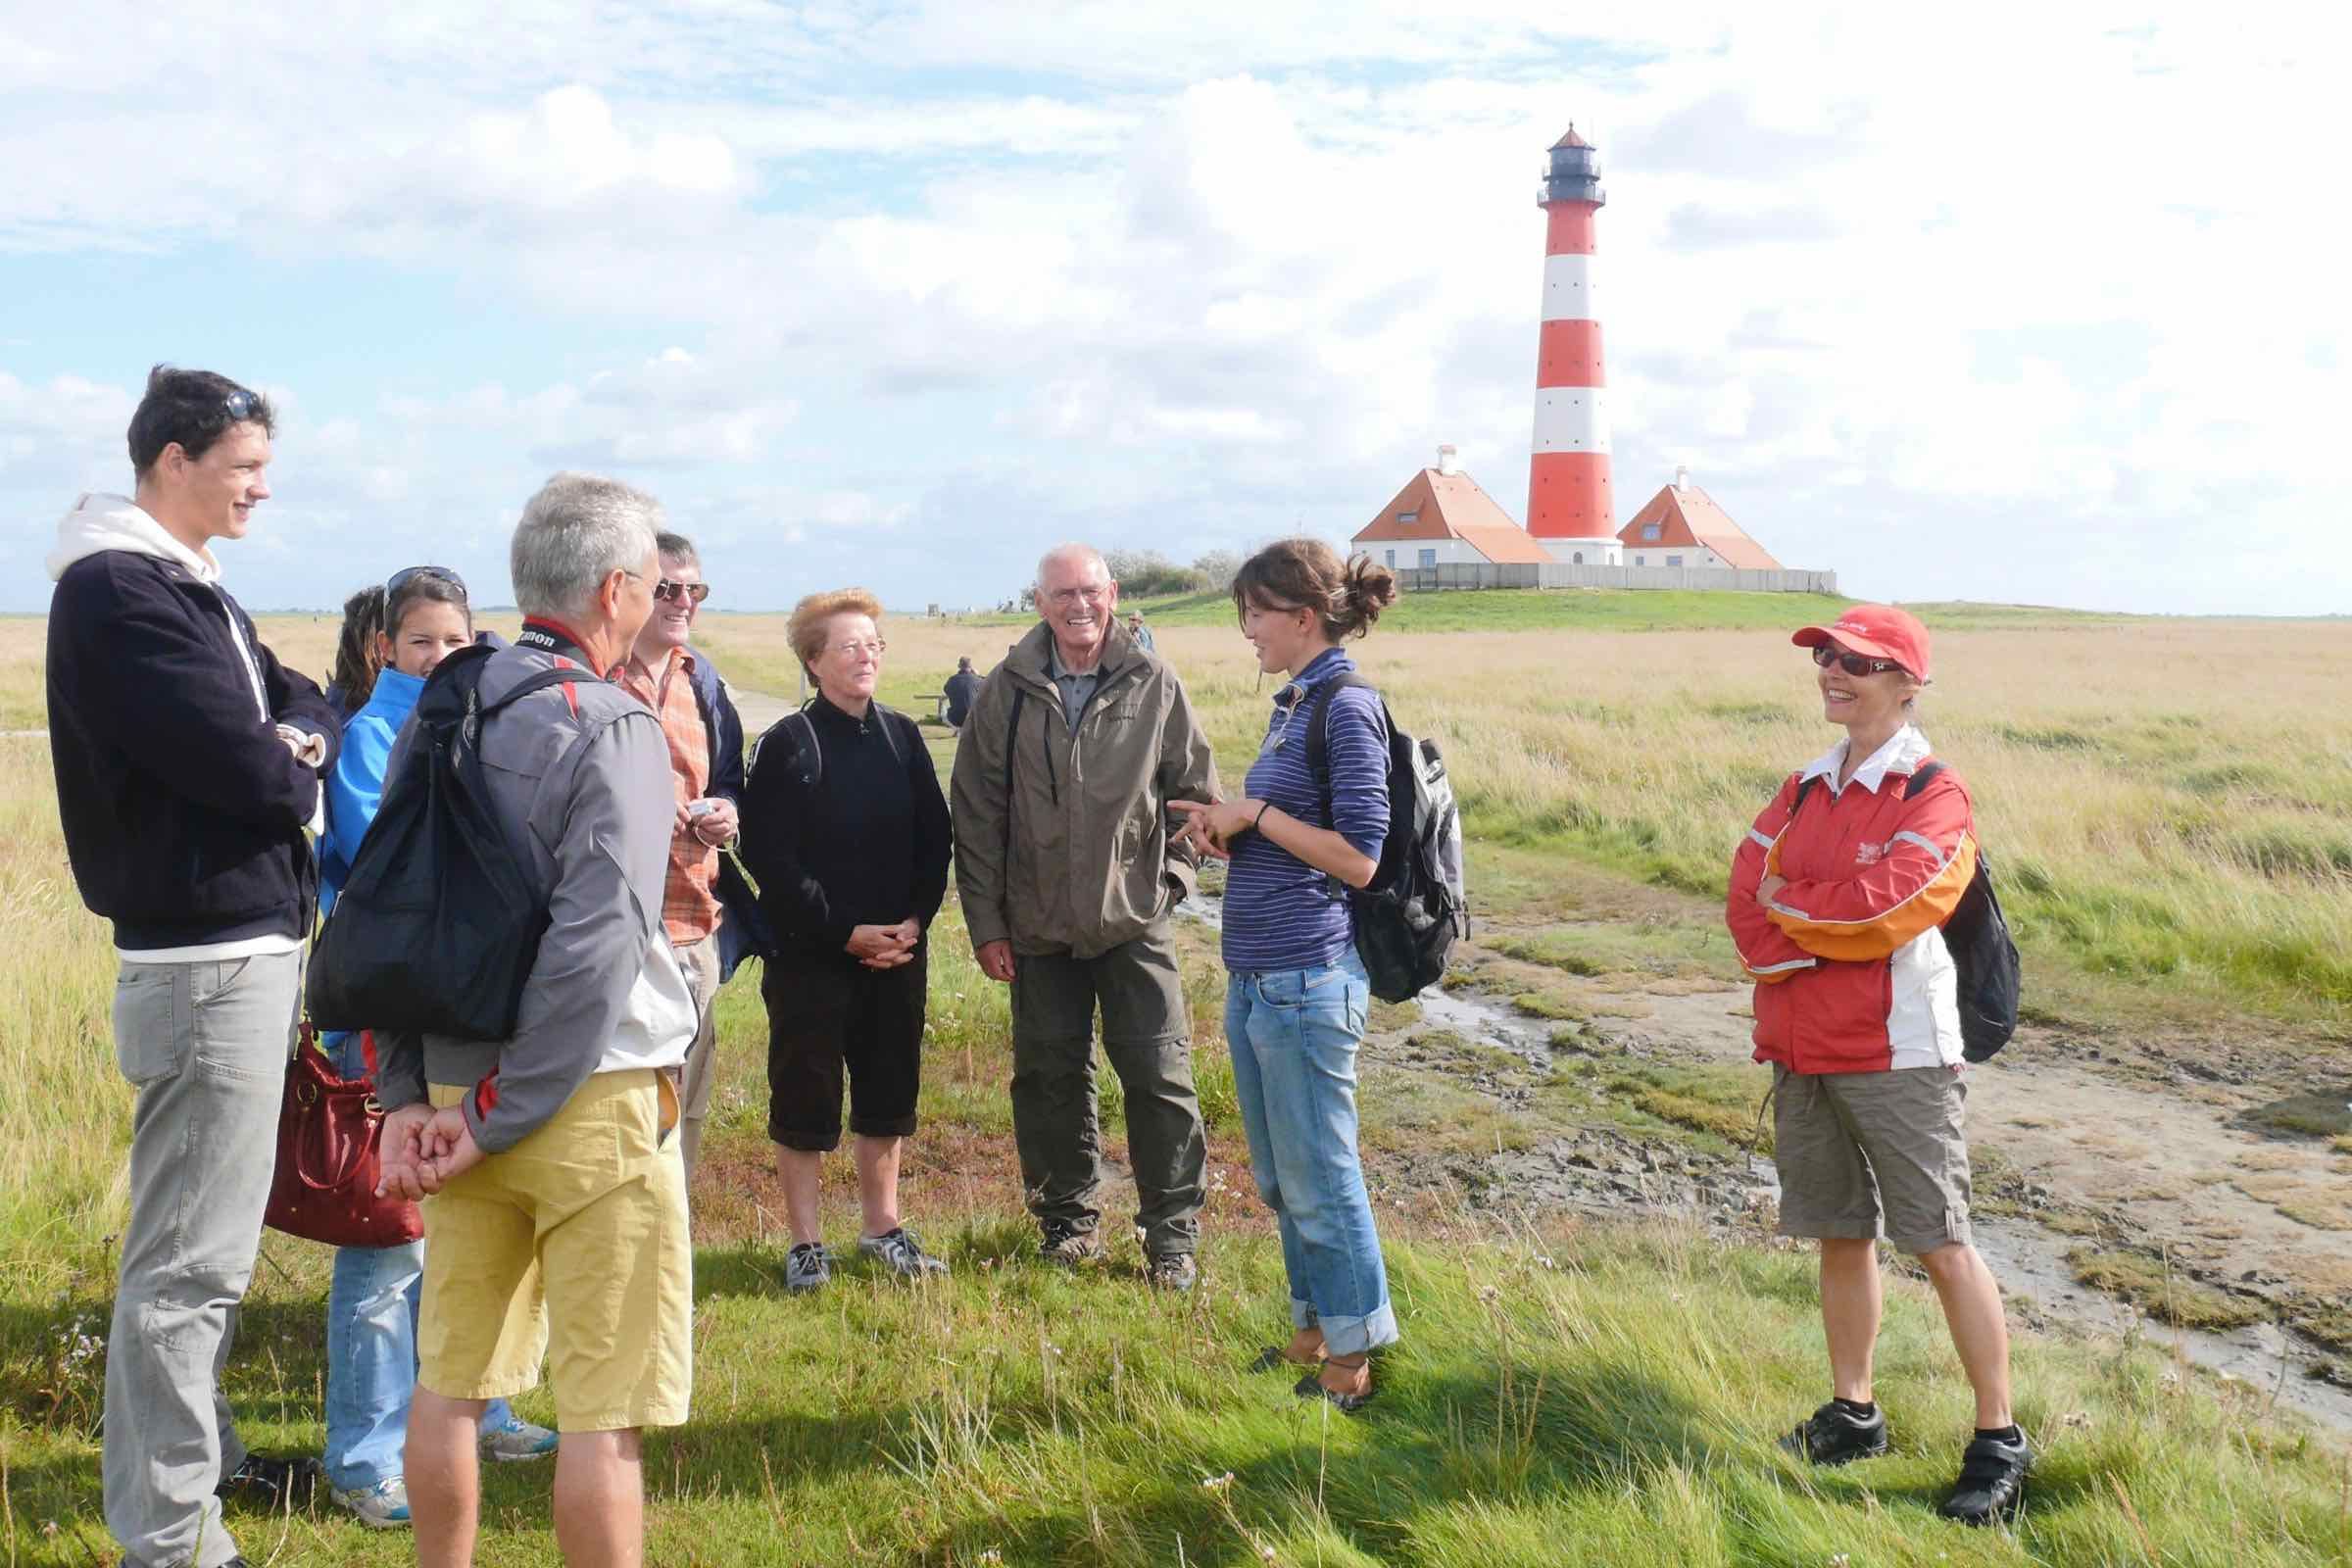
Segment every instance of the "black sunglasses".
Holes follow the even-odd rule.
[[[693,604],[698,606],[706,600],[710,590],[709,584],[699,582],[690,584],[664,578],[658,582],[653,591],[653,597],[658,600],[673,600],[683,597]]]
[[[1854,653],[1841,651],[1828,644],[1819,644],[1812,649],[1813,662],[1820,667],[1829,668],[1834,662],[1849,676],[1860,677],[1882,672],[1904,669],[1897,662],[1871,659]]]
[[[228,394],[223,400],[223,407],[232,422],[242,422],[255,418],[260,400],[252,393],[239,389]]]
[[[466,597],[466,590],[462,578],[451,568],[433,565],[420,565],[400,569],[385,581],[384,589],[387,599],[397,594],[410,582],[421,576],[430,577],[446,582],[456,589],[461,598]]]

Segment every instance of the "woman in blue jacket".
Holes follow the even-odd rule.
[[[423,1243],[389,1248],[337,1250],[328,1302],[325,1468],[335,1500],[374,1528],[399,1528],[410,1523],[403,1458],[408,1412],[416,1375],[416,1325]],[[328,824],[320,848],[322,907],[329,907],[350,874],[358,848],[380,804],[389,755],[433,670],[447,656],[474,640],[466,589],[457,574],[438,567],[411,567],[350,602],[346,613],[381,616],[376,649],[379,670],[367,700],[345,722],[342,754],[327,788]],[[505,1399],[491,1400],[482,1418],[481,1450],[491,1459],[531,1459],[555,1452],[557,1433],[519,1420]],[[347,1077],[373,1076],[364,1034],[353,1031],[325,1039],[337,1072]]]

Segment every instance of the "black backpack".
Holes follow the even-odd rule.
[[[1975,1064],[1989,1059],[2011,1040],[2018,1020],[2021,981],[2020,957],[1996,894],[1988,856],[1980,842],[1974,877],[1940,929],[1955,966],[1964,1059]],[[1918,795],[1945,766],[1932,760],[1911,775],[1904,792],[1906,801]],[[1790,809],[1790,820],[1817,778],[1801,780]]]
[[[1388,785],[1391,815],[1389,830],[1372,883],[1360,891],[1329,877],[1329,886],[1346,892],[1353,907],[1356,951],[1367,971],[1372,995],[1391,1004],[1407,1001],[1445,975],[1448,951],[1469,929],[1459,810],[1440,750],[1432,740],[1415,740],[1396,726],[1382,700],[1389,730]],[[1321,682],[1310,700],[1306,745],[1307,764],[1321,794],[1325,826],[1334,820],[1326,747],[1330,701],[1337,689],[1372,685],[1351,672]]]
[[[479,747],[482,723],[525,696],[558,684],[595,680],[587,670],[555,668],[530,674],[494,704],[481,703],[477,687],[491,649],[476,647],[454,652],[433,671],[416,708],[414,734],[399,773],[387,779],[378,811],[368,828],[310,962],[306,999],[313,1021],[324,1028],[426,1032],[465,1040],[505,1041],[514,1035],[523,989],[551,916],[492,815]]]

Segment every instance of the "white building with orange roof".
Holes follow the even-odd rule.
[[[1440,446],[1438,466],[1421,469],[1352,540],[1354,548],[1393,567],[1475,564],[1537,564],[1552,562],[1555,557],[1505,513],[1456,462],[1454,446]]]
[[[1661,489],[1618,534],[1625,564],[1642,568],[1719,568],[1779,571],[1786,569],[1765,548],[1740,528],[1703,489],[1690,483],[1688,467],[1677,467],[1675,481]]]

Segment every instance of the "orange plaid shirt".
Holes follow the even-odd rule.
[[[659,676],[632,654],[616,677],[619,684],[655,711],[662,723],[670,756],[676,803],[681,807],[706,795],[709,784],[709,736],[694,693],[694,657],[684,649],[674,649]],[[676,946],[710,938],[719,922],[720,908],[714,891],[720,851],[704,843],[689,826],[673,831],[662,911],[668,939]]]

